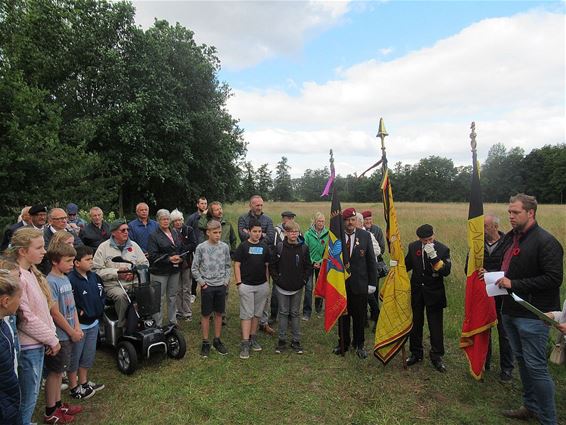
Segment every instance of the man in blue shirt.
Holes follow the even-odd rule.
[[[158,229],[158,225],[156,221],[149,218],[149,208],[147,204],[142,202],[136,205],[136,212],[137,218],[128,223],[129,231],[129,238],[138,244],[146,255],[147,258],[147,248],[149,236]]]

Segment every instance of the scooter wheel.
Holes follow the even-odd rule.
[[[118,369],[124,374],[129,375],[133,374],[137,368],[138,364],[138,360],[137,353],[134,346],[131,342],[127,341],[120,341],[117,346],[117,352],[116,356]]]
[[[182,333],[177,329],[173,329],[166,337],[167,351],[167,355],[171,358],[176,359],[180,359],[184,357],[186,352],[186,342],[184,337]]]

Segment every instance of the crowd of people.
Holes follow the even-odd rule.
[[[0,423],[30,425],[43,378],[45,389],[44,423],[70,423],[82,410],[81,406],[62,402],[62,379],[66,372],[71,399],[86,400],[105,387],[89,379],[88,373],[94,363],[99,324],[107,299],[113,303],[121,329],[126,327],[129,300],[123,288],[136,282],[129,263],[113,261],[119,256],[135,265],[149,266],[152,281],[161,283],[161,309],[152,317],[158,326],[193,320],[192,303],[200,296],[201,357],[209,357],[212,349],[221,355],[229,354],[221,333],[226,322],[226,302],[231,281],[238,293],[241,336],[239,358],[248,359],[252,352],[263,351],[257,332],[276,336],[275,353],[290,351],[302,355],[301,322],[310,320],[313,312],[313,292],[329,237],[324,214],[317,211],[304,235],[292,211],[282,211],[280,225],[263,212],[263,199],[256,194],[250,198],[249,211],[238,219],[237,228],[224,219],[222,204],[199,197],[196,211],[186,218],[179,210],[159,209],[151,220],[147,203],[138,203],[134,221],[118,219],[108,223],[99,207],[90,208],[88,224],[79,217],[77,204],[49,210],[40,204],[24,208],[18,222],[5,230],[0,261],[0,351]],[[521,193],[509,200],[510,233],[499,232],[499,218],[488,213],[485,217],[485,271],[504,270],[505,276],[496,283],[501,287],[509,289],[562,324],[556,326],[566,335],[566,301],[561,312],[559,290],[563,276],[563,251],[559,242],[536,223],[537,200]],[[518,367],[524,391],[521,408],[503,412],[504,416],[523,419],[536,418],[543,424],[556,424],[554,385],[548,371],[545,351],[550,329],[536,316],[508,296],[496,297],[500,354],[500,381],[510,382],[515,363]],[[380,266],[386,246],[382,229],[374,223],[371,211],[357,212],[353,207],[342,210],[344,225],[343,245],[349,276],[346,281],[347,313],[338,319],[338,342],[332,352],[341,356],[351,349],[358,358],[366,360],[365,327],[378,321]],[[450,248],[438,241],[432,226],[425,223],[416,229],[417,239],[409,245],[405,263],[411,277],[413,320],[407,365],[414,366],[424,358],[423,333],[425,311],[430,335],[430,360],[436,371],[447,372],[444,361],[443,312],[447,305],[443,279],[451,273]],[[315,296],[314,311],[320,315],[325,301]],[[486,369],[490,368],[492,355],[488,355]]]

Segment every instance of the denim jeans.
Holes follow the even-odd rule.
[[[299,291],[292,295],[285,295],[280,292],[277,287],[275,287],[277,292],[279,312],[278,311],[279,317],[279,340],[286,341],[287,337],[286,337],[289,318],[290,316],[291,322],[292,341],[300,341],[300,322],[299,313],[302,294],[302,290]]]
[[[42,347],[28,350],[21,350],[19,360],[18,371],[21,395],[21,409],[23,424],[26,425],[30,424],[33,414],[40,389],[43,369],[45,349]]]
[[[523,405],[531,411],[537,414],[541,424],[555,425],[557,421],[555,403],[555,385],[548,371],[546,349],[549,332],[549,327],[541,320],[510,316],[503,313],[503,322],[517,362],[523,387]]]

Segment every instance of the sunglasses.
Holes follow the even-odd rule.
[[[124,233],[128,232],[129,230],[129,228],[122,228],[124,229],[119,229],[119,232]]]

